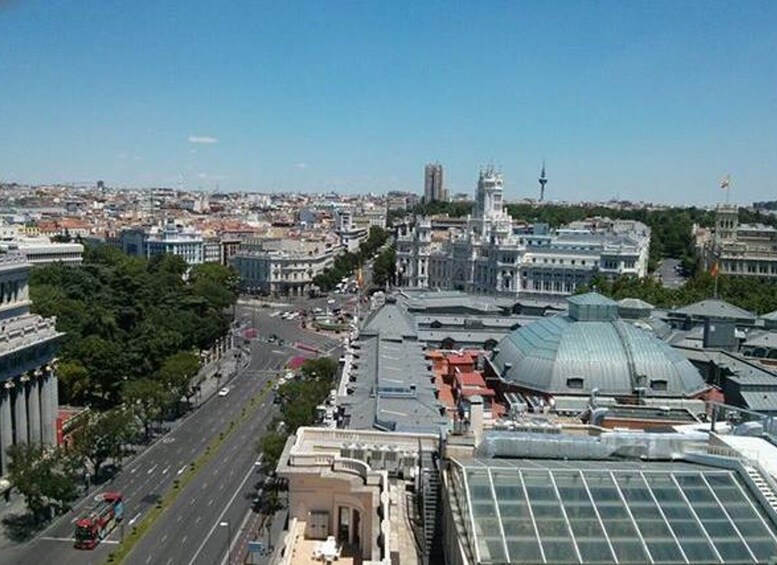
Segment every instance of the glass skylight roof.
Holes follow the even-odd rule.
[[[777,554],[775,527],[734,471],[688,465],[613,467],[580,465],[554,469],[522,467],[499,462],[501,466],[478,465],[455,466],[451,473],[462,524],[474,563],[760,563],[773,561]]]

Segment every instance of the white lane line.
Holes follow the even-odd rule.
[[[162,537],[161,542],[164,543],[168,537],[168,534],[166,534]]]
[[[186,541],[188,539],[188,535],[184,535],[181,539],[181,545],[183,545]]]
[[[183,517],[183,516],[179,514],[178,518],[176,520],[177,523],[180,523]]]
[[[149,554],[145,562],[147,563],[151,563],[150,562],[152,558],[152,556],[153,555]]]
[[[140,516],[142,512],[138,512],[132,519],[130,519],[128,523],[130,526],[134,524]]]
[[[151,474],[158,466],[158,464],[155,464],[154,466],[150,468],[147,472],[147,474]]]
[[[205,546],[207,542],[235,499],[241,491],[249,479],[255,472],[253,464],[249,469],[240,485],[238,487],[234,492],[232,496],[222,511],[205,537],[192,558],[189,563],[189,565],[193,565]]]
[[[213,504],[213,498],[209,499],[209,500],[207,505],[210,506]]]
[[[48,536],[42,536],[37,539],[48,541],[58,541],[65,542],[74,543],[75,539],[71,537],[71,538],[60,537]],[[118,540],[109,540],[105,539],[100,542],[102,544],[119,544]]]
[[[179,469],[176,474],[179,475],[183,473],[186,470],[187,466],[188,465],[185,465]]]
[[[170,467],[168,465],[162,472],[163,475],[167,473],[168,472]]]
[[[198,516],[195,521],[196,525],[197,524],[201,521],[201,517]]]
[[[194,505],[194,504],[196,501],[196,497],[192,497],[191,502],[190,500],[190,505]]]

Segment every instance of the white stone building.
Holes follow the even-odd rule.
[[[30,442],[42,442],[53,446],[57,441],[56,423],[58,412],[58,383],[54,368],[57,343],[62,334],[56,330],[54,318],[44,318],[29,311],[30,302],[28,284],[28,277],[30,265],[21,253],[0,253],[0,475],[5,475],[8,470],[7,449],[14,444]],[[0,482],[0,491],[9,486]]]
[[[81,243],[64,243],[52,242],[48,236],[42,235],[31,236],[20,231],[16,225],[5,225],[0,228],[0,250],[10,252],[17,250],[23,255],[32,266],[46,265],[54,263],[62,263],[68,265],[81,265],[84,248]]]
[[[624,222],[599,219],[595,225],[576,226],[566,229],[552,230],[541,223],[528,230],[518,227],[504,208],[502,175],[490,168],[480,172],[473,215],[469,217],[463,230],[451,229],[443,240],[434,239],[430,218],[419,218],[414,228],[398,234],[396,264],[400,286],[411,288],[432,288],[515,295],[569,295],[598,274],[615,277],[629,273],[642,278],[647,275],[650,229],[640,222]]]
[[[310,241],[286,239],[263,239],[242,242],[238,250],[230,260],[240,276],[241,284],[245,290],[266,294],[304,296],[310,291],[315,277],[333,265],[336,250],[331,243],[323,241]]]

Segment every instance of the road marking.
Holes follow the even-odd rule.
[[[190,500],[190,505],[194,505],[195,501],[196,501],[196,497],[192,497],[191,502]]]
[[[201,521],[201,517],[198,516],[195,521],[196,525],[197,524]]]
[[[141,515],[141,512],[138,512],[133,518],[129,520],[128,524],[131,525],[133,525]]]
[[[161,542],[163,542],[164,543],[168,537],[168,534],[166,534],[162,537]]]
[[[151,474],[158,466],[156,463],[154,466],[150,468],[147,472],[147,474]]]
[[[180,523],[182,519],[183,516],[181,515],[180,514],[176,520],[177,523]]]
[[[74,543],[75,539],[73,538],[58,537],[48,536],[42,536],[37,539],[48,541],[56,541]],[[107,540],[107,539],[100,542],[102,544],[117,544],[120,542],[116,540]]]
[[[189,565],[193,565],[205,546],[208,540],[216,529],[231,505],[242,490],[248,480],[255,471],[253,464],[249,469],[241,483],[235,491],[205,537],[192,558],[189,563]]]
[[[202,490],[204,490],[208,487],[208,483],[206,482],[205,482],[202,487]]]
[[[213,504],[213,498],[209,499],[209,500],[207,505],[210,506]]]
[[[186,541],[188,538],[188,536],[186,535],[184,535],[181,540],[181,545],[183,545]]]
[[[176,474],[179,475],[183,473],[186,470],[187,466],[188,465],[185,465],[181,467]]]
[[[150,553],[145,562],[147,563],[151,563],[150,562],[152,558],[152,556]]]

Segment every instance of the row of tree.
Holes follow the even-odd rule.
[[[231,269],[217,264],[198,265],[190,268],[182,258],[174,255],[159,255],[149,259],[128,256],[118,250],[106,247],[89,247],[85,250],[83,266],[74,268],[56,264],[32,270],[30,287],[34,311],[45,316],[57,316],[57,328],[65,333],[59,349],[60,392],[63,402],[106,409],[120,405],[124,400],[138,401],[139,391],[162,385],[174,396],[189,398],[193,393],[191,378],[198,365],[198,350],[209,348],[229,330],[231,318],[228,308],[236,302],[237,277]]]
[[[373,263],[372,278],[373,285],[378,288],[382,288],[387,284],[396,284],[396,250],[393,244],[382,251]]]
[[[708,273],[701,271],[679,288],[667,288],[659,281],[651,277],[647,277],[640,279],[633,276],[624,276],[611,281],[604,277],[596,277],[589,286],[578,289],[578,292],[586,292],[595,288],[599,292],[617,300],[625,298],[639,298],[657,307],[668,308],[680,307],[715,296],[715,278]],[[717,297],[759,315],[777,310],[777,281],[753,277],[733,277],[720,275],[717,284]]]
[[[65,511],[81,492],[79,485],[85,486],[102,480],[102,468],[110,460],[116,467],[120,467],[132,444],[137,441],[140,432],[134,411],[124,408],[115,408],[101,412],[88,412],[75,430],[66,445],[50,448],[38,443],[15,444],[8,449],[9,462],[8,479],[23,497],[34,522],[39,522],[50,515],[52,509],[56,514]]]
[[[298,427],[314,424],[316,419],[316,408],[325,401],[331,390],[336,384],[337,362],[329,357],[322,357],[305,361],[301,367],[299,376],[279,387],[275,394],[281,407],[281,417],[274,420],[270,425],[268,431],[259,442],[258,448],[263,455],[263,467],[274,470],[289,435],[295,433]]]
[[[374,255],[386,242],[389,235],[388,231],[376,226],[372,226],[369,231],[368,236],[360,245],[356,253],[348,252],[342,253],[335,257],[333,266],[329,268],[314,278],[313,283],[319,287],[322,291],[330,291],[343,279],[352,276],[356,270],[362,266],[364,262]]]

